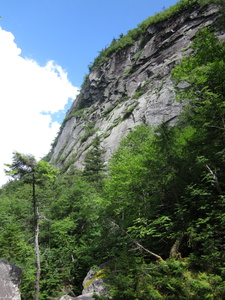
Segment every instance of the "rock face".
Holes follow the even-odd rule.
[[[73,164],[82,170],[82,163],[88,150],[91,146],[92,139],[97,134],[101,136],[102,146],[106,151],[104,158],[106,162],[117,147],[124,136],[137,125],[143,123],[155,126],[163,122],[174,124],[182,109],[181,104],[174,101],[174,86],[171,77],[171,71],[184,55],[188,55],[191,51],[189,47],[197,31],[201,28],[212,25],[218,17],[218,6],[212,5],[201,7],[196,4],[166,20],[150,25],[140,40],[136,41],[133,45],[112,54],[110,58],[98,67],[91,70],[79,95],[67,114],[58,136],[53,145],[50,162],[58,166],[67,169]]]
[[[94,300],[93,296],[94,294],[101,295],[106,295],[109,290],[104,283],[103,279],[102,279],[104,271],[104,269],[107,264],[103,264],[103,265],[98,268],[100,269],[91,269],[87,274],[83,282],[83,288],[82,295],[81,295],[77,297],[70,297],[69,295],[65,295],[60,298],[60,300]]]
[[[6,261],[2,260],[0,260],[0,299],[3,300],[19,300],[21,299],[18,285],[19,285],[22,272],[22,270],[18,267]]]
[[[104,269],[100,268],[99,270],[91,269],[88,273],[83,282],[83,286],[84,288],[82,292],[83,297],[84,296],[87,295],[92,295],[95,293],[99,295],[106,295],[109,290],[104,283],[103,279],[101,278],[105,276],[102,276]]]

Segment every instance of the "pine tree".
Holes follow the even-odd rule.
[[[34,291],[34,300],[38,300],[39,298],[40,281],[41,269],[40,255],[39,242],[39,224],[40,216],[38,210],[37,196],[36,189],[36,185],[41,183],[47,179],[52,179],[56,177],[57,171],[56,169],[50,167],[48,163],[44,161],[38,162],[34,159],[36,158],[32,155],[25,155],[18,152],[13,152],[13,163],[5,165],[10,169],[5,171],[7,175],[12,177],[17,180],[23,179],[27,183],[31,184],[32,188],[32,193],[33,215],[34,237],[34,247],[36,258],[36,275]]]
[[[92,143],[92,148],[87,154],[84,161],[84,169],[83,174],[86,179],[91,182],[96,183],[97,183],[97,185],[101,184],[105,167],[104,162],[102,156],[105,151],[105,150],[101,148],[101,141],[99,136],[97,135],[94,139]]]

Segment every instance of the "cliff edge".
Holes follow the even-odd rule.
[[[181,11],[172,15],[164,20],[153,23],[146,27],[145,31],[132,44],[112,52],[109,57],[98,65],[94,64],[85,80],[79,95],[68,112],[57,137],[53,144],[50,162],[66,171],[71,165],[75,165],[78,169],[82,169],[82,164],[87,152],[92,145],[92,141],[95,135],[99,135],[101,139],[101,146],[106,150],[104,158],[106,162],[118,146],[122,138],[138,124],[144,123],[155,126],[163,122],[173,125],[182,109],[182,104],[174,101],[175,95],[174,86],[171,77],[171,70],[181,59],[184,55],[188,55],[191,50],[190,46],[197,31],[204,27],[214,27],[219,16],[219,6],[215,4],[201,5],[196,1],[195,5],[190,5]]]

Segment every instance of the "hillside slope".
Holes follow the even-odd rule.
[[[182,109],[182,105],[174,100],[175,96],[173,82],[171,78],[171,71],[184,55],[188,55],[191,51],[189,47],[197,31],[201,28],[213,25],[218,18],[219,7],[215,4],[200,6],[197,1],[194,5],[184,8],[182,12],[177,13],[165,20],[150,24],[133,44],[112,52],[108,58],[99,65],[94,64],[86,78],[80,93],[67,114],[58,136],[53,144],[50,162],[67,171],[71,164],[82,169],[82,163],[95,135],[100,135],[102,147],[106,150],[104,158],[106,162],[119,144],[122,138],[138,124],[145,123],[154,126],[164,122],[174,124]]]

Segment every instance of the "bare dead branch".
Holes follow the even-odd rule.
[[[211,174],[216,186],[217,190],[219,194],[222,194],[222,191],[217,177],[215,173],[216,172],[213,172],[211,168],[206,164],[206,168],[209,172]]]
[[[162,258],[162,257],[147,249],[139,243],[139,242],[135,240],[122,228],[112,220],[110,221],[114,224],[113,225],[120,229],[123,233],[124,234],[130,238],[131,242],[137,246],[139,250],[140,249],[141,249],[153,256],[160,260],[161,261],[165,261]]]

